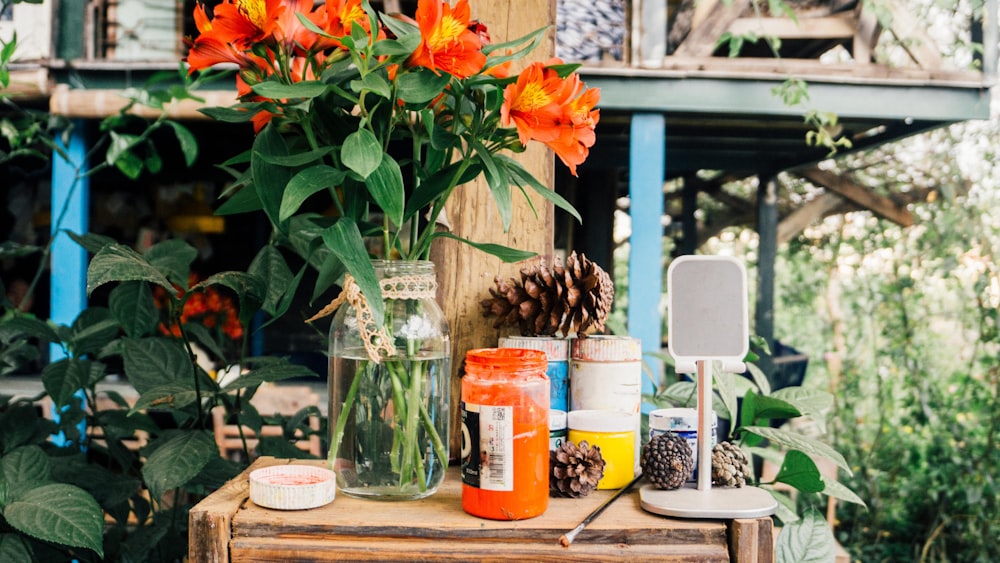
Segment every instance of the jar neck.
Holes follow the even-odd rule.
[[[434,263],[426,260],[371,260],[376,273],[384,299],[435,299],[437,284],[434,272]]]

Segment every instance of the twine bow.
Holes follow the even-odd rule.
[[[358,285],[350,274],[345,274],[343,289],[340,294],[316,314],[305,321],[308,323],[327,316],[335,312],[345,301],[353,307],[356,312],[358,329],[364,342],[365,349],[370,359],[377,364],[381,361],[380,351],[391,356],[395,351],[392,342],[392,338],[386,326],[379,328],[367,300]]]

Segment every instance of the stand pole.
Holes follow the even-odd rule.
[[[698,370],[698,452],[693,452],[698,458],[698,467],[697,490],[702,491],[707,491],[711,489],[711,453],[712,449],[711,438],[711,423],[713,411],[712,400],[712,377],[710,360],[698,360],[697,364]]]

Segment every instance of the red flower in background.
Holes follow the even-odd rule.
[[[158,329],[161,334],[177,337],[181,336],[181,324],[199,323],[211,331],[215,332],[221,343],[223,336],[230,340],[237,340],[243,336],[244,331],[239,319],[236,305],[232,297],[219,291],[212,287],[207,287],[191,294],[185,303],[179,322],[168,325],[165,321],[159,324]],[[169,297],[165,289],[158,286],[154,290],[154,300],[159,310],[166,310],[169,306]],[[177,298],[184,297],[189,291],[175,285]],[[200,279],[194,274],[189,277],[189,287],[196,285]]]

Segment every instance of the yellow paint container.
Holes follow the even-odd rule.
[[[568,439],[578,445],[583,441],[600,448],[601,454],[606,463],[603,477],[598,484],[597,489],[617,489],[626,485],[635,477],[635,415],[622,412],[598,410],[576,410],[568,413]]]

